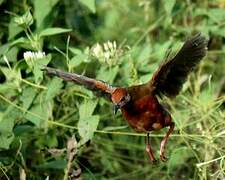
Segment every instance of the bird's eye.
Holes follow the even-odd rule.
[[[124,95],[121,99],[121,101],[125,101],[125,97]]]

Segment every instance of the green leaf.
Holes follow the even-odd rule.
[[[191,150],[186,147],[179,147],[181,148],[176,148],[172,153],[170,159],[169,157],[168,167],[168,171],[170,172],[174,172],[172,171],[178,168],[183,164],[186,162],[187,158],[189,158],[193,156]]]
[[[112,84],[119,70],[119,67],[118,66],[112,67],[114,68],[110,68],[103,66],[101,66],[100,70],[99,70],[96,78],[101,80],[105,80],[104,81]]]
[[[16,35],[23,31],[23,28],[19,27],[18,26],[15,22],[13,18],[10,20],[10,22],[8,26],[8,31],[9,35],[8,36],[8,40],[9,40],[13,39]]]
[[[40,34],[39,34],[41,37],[46,36],[50,36],[63,33],[70,32],[72,31],[72,29],[68,29],[56,27],[52,27],[54,28],[47,28],[40,32]]]
[[[4,134],[0,134],[0,138],[1,144],[0,145],[0,149],[9,149],[9,147],[12,142],[14,138],[14,134],[11,132],[4,132]]]
[[[171,13],[174,6],[176,2],[176,0],[164,0],[163,2],[165,10],[169,15]]]
[[[34,0],[34,15],[36,20],[36,24],[38,29],[42,26],[44,20],[53,9],[54,11],[54,8],[53,7],[60,1],[58,0]]]
[[[145,44],[141,47],[140,48],[139,53],[137,59],[139,65],[143,65],[144,63],[144,66],[149,62],[147,61],[149,58],[152,52],[152,47],[150,43],[147,44]]]
[[[47,121],[49,116],[51,115],[52,111],[52,106],[51,108],[50,103],[44,102],[46,103],[38,104],[37,104],[33,106],[32,107],[29,112],[30,112],[32,113],[27,113],[25,117],[25,118],[31,122],[36,126],[40,128],[46,128],[47,126]]]
[[[69,47],[69,49],[74,55],[78,55],[83,53],[82,52],[80,49],[72,47]]]
[[[0,144],[0,148],[4,149],[8,149],[10,145],[14,138],[13,129],[14,125],[14,121],[20,116],[21,112],[14,108],[15,107],[9,106],[5,112],[4,113],[0,113]]]
[[[27,11],[26,13],[21,16],[18,16],[14,18],[14,22],[20,26],[21,27],[25,29],[31,25],[33,24],[33,17],[31,13],[29,12],[31,11]]]
[[[48,88],[46,96],[46,101],[53,99],[59,92],[63,85],[62,80],[58,78],[57,79],[56,77],[52,79],[48,86]]]
[[[33,74],[34,72],[35,82],[37,83],[41,82],[41,81],[43,78],[43,71],[41,70],[43,66],[47,65],[50,61],[51,60],[51,56],[50,54],[45,57],[40,59],[38,59],[33,63],[35,63],[34,65]]]
[[[37,93],[32,87],[28,87],[24,89],[22,93],[21,100],[23,104],[23,108],[26,110],[29,108],[33,101]]]
[[[91,99],[93,100],[89,99],[87,100],[85,99],[83,103],[81,105],[79,109],[79,113],[80,119],[85,119],[86,117],[90,117],[93,113],[97,105],[98,101],[97,99]]]
[[[6,78],[7,83],[11,83],[9,84],[12,85],[16,88],[20,89],[20,82],[19,78],[21,77],[20,71],[17,69],[11,69],[4,67],[0,67],[1,72],[2,71]],[[16,77],[18,78],[15,78]]]
[[[94,116],[87,117],[79,120],[78,125],[78,130],[80,137],[81,135],[81,140],[79,141],[79,145],[83,145],[84,144],[91,139],[92,139],[93,136],[95,131],[97,128],[99,121],[100,117],[98,115],[94,115]]]
[[[87,7],[94,13],[96,12],[95,0],[79,0],[81,3]]]
[[[67,164],[65,160],[55,160],[48,162],[38,166],[36,166],[37,168],[46,169],[53,169],[64,170],[66,168],[66,164]]]
[[[98,101],[99,100],[85,100],[83,104],[80,106],[79,113],[80,116],[78,124],[78,130],[79,134],[81,137],[81,139],[79,143],[81,145],[85,143],[93,137],[94,132],[97,128],[99,122],[99,118],[100,119],[98,115],[92,115],[97,105]]]
[[[80,54],[79,54],[73,57],[69,62],[69,67],[72,68],[73,68],[80,65],[82,62],[87,62],[88,56],[88,55],[82,53]]]
[[[29,40],[23,37],[21,37],[17,39],[11,43],[10,42],[10,47],[22,44],[26,45],[30,44]]]
[[[8,51],[10,47],[10,43],[7,43],[0,46],[0,55],[4,55],[6,52],[7,54],[7,50]]]

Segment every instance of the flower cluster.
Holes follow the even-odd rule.
[[[25,60],[28,61],[26,60],[36,59],[40,59],[45,57],[45,52],[41,52],[41,51],[36,52],[26,51],[23,55]]]
[[[94,45],[91,49],[91,54],[101,62],[106,63],[110,66],[117,64],[118,59],[121,55],[122,54],[122,50],[118,48],[117,49],[117,45],[115,41],[111,42],[109,41],[105,43],[103,43],[103,45],[101,45],[98,43]]]
[[[42,51],[35,52],[27,51],[25,52],[24,52],[23,56],[26,62],[31,69],[33,68],[34,64],[35,61],[39,59],[45,58],[46,57],[45,52],[40,52]]]

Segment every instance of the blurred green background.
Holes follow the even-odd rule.
[[[183,1],[173,0],[54,0],[0,0],[0,175],[1,179],[114,179],[211,179],[225,179],[225,173],[225,127],[225,0],[187,0]],[[163,102],[168,104],[176,125],[175,130],[168,143],[166,154],[169,158],[167,162],[160,162],[154,165],[150,162],[145,151],[144,134],[137,134],[130,128],[120,114],[113,115],[112,104],[104,99],[97,97],[84,88],[73,84],[64,82],[57,78],[47,77],[40,69],[45,65],[103,80],[117,86],[127,86],[147,82],[158,67],[166,58],[168,52],[172,50],[170,56],[174,55],[186,39],[197,32],[202,32],[209,40],[209,50],[207,55],[195,71],[190,75],[179,96],[172,100],[163,97]],[[160,142],[168,129],[166,128],[151,134],[151,144],[157,159],[159,155]],[[29,56],[23,55],[30,50]]]

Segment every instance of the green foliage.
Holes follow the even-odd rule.
[[[39,36],[41,37],[46,36],[50,36],[63,33],[69,32],[72,30],[70,29],[58,28],[54,27],[56,28],[47,28],[40,32]]]
[[[86,6],[94,13],[96,12],[95,1],[96,0],[79,0],[80,2]]]
[[[71,169],[74,175],[81,176],[86,179],[224,179],[224,156],[225,152],[224,137],[225,111],[224,107],[225,101],[225,55],[225,4],[223,0],[208,1],[144,0],[139,1],[129,0],[100,1],[90,0],[73,1],[45,0],[24,1],[0,0],[1,19],[0,24],[0,157],[0,179],[25,179],[66,179]],[[184,39],[198,31],[210,38],[209,49],[207,56],[195,71],[189,77],[180,95],[175,99],[171,100],[164,97],[162,102],[169,105],[175,124],[175,131],[168,143],[166,154],[170,157],[167,162],[154,165],[150,163],[145,151],[144,135],[136,133],[130,128],[120,114],[113,116],[112,104],[102,98],[96,98],[91,91],[70,82],[64,82],[58,78],[46,76],[41,70],[42,66],[47,65],[67,71],[86,75],[120,86],[134,85],[147,82],[158,67],[167,56],[171,57],[181,46]],[[159,153],[160,141],[167,131],[167,128],[151,134],[151,144],[157,157]],[[69,146],[72,135],[77,142]]]

